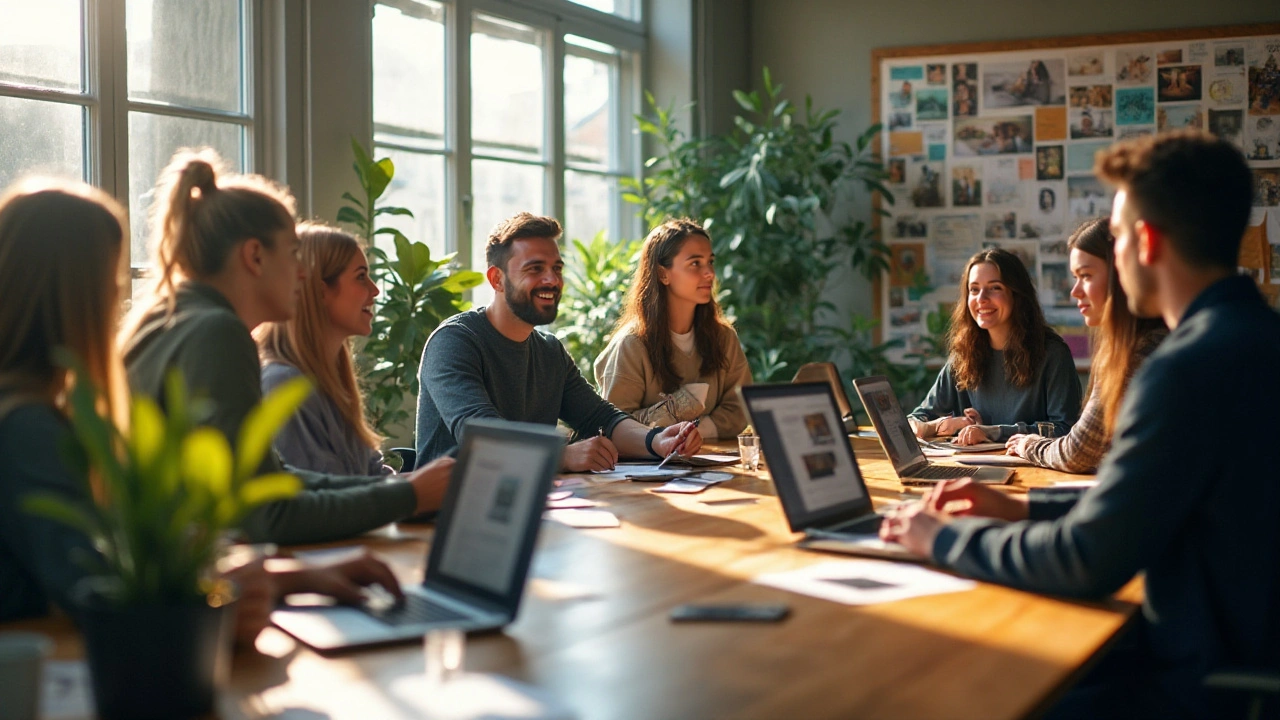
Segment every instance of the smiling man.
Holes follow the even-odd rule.
[[[510,420],[554,425],[562,419],[580,439],[566,447],[563,464],[566,471],[611,470],[620,455],[639,458],[661,457],[677,448],[686,454],[698,451],[702,437],[685,423],[651,429],[637,422],[600,397],[583,378],[577,366],[556,337],[535,327],[555,321],[563,285],[563,263],[557,241],[562,231],[557,220],[524,212],[500,223],[490,234],[486,249],[487,279],[496,294],[492,305],[459,314],[439,326],[426,343],[419,372],[420,385],[416,433],[419,466],[457,447],[465,420],[475,417],[497,417]]]

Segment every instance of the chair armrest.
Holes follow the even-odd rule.
[[[1257,693],[1280,694],[1280,671],[1257,668],[1240,667],[1242,668],[1225,668],[1206,676],[1203,683],[1207,688]]]

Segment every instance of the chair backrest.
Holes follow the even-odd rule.
[[[851,417],[852,409],[837,368],[835,364],[830,362],[812,362],[801,365],[791,383],[818,382],[827,382],[831,387],[842,419]]]

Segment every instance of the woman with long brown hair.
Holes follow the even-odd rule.
[[[1138,367],[1169,332],[1160,318],[1141,319],[1132,314],[1114,264],[1113,238],[1109,229],[1109,218],[1088,221],[1075,231],[1069,240],[1071,272],[1076,279],[1071,292],[1088,327],[1098,328],[1088,399],[1079,419],[1065,437],[1048,439],[1032,433],[1015,435],[1007,441],[1007,453],[1023,457],[1037,465],[1073,473],[1093,473],[1109,448],[1119,409],[1129,380]]]
[[[356,238],[336,228],[316,223],[302,223],[297,228],[302,266],[306,272],[294,317],[288,321],[263,323],[254,333],[262,363],[262,391],[266,393],[299,374],[311,378],[317,388],[277,436],[274,447],[288,465],[318,472],[377,475],[391,472],[382,462],[381,436],[370,426],[365,416],[363,398],[357,383],[349,337],[366,336],[372,331],[373,303],[380,290],[370,278],[368,259]]]
[[[735,389],[751,382],[750,370],[734,329],[724,318],[715,297],[714,257],[709,236],[701,226],[689,219],[668,220],[647,235],[622,317],[610,343],[594,363],[595,377],[603,397],[638,421],[651,426],[696,420],[703,439],[732,438],[746,426],[748,418]]]
[[[1004,442],[1016,434],[1024,434],[1037,422],[1052,422],[1057,435],[1065,434],[1080,414],[1081,390],[1069,348],[1060,336],[1047,326],[1030,276],[1019,257],[1005,249],[996,248],[980,251],[969,260],[963,272],[960,297],[952,316],[949,359],[922,403],[908,417],[918,437],[955,436],[955,444],[970,445],[986,442]]]

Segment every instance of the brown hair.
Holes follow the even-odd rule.
[[[506,272],[506,265],[512,252],[512,243],[517,240],[531,238],[542,238],[558,240],[563,231],[559,221],[550,217],[536,216],[528,212],[522,212],[501,222],[493,228],[488,238],[486,249],[486,260],[488,265],[496,267]]]
[[[650,363],[662,386],[662,392],[674,392],[682,383],[673,366],[675,348],[671,336],[667,288],[660,280],[659,267],[671,268],[674,260],[690,236],[697,235],[711,241],[706,231],[694,221],[686,218],[669,220],[651,231],[644,241],[638,266],[616,332],[631,332],[641,339]],[[728,368],[730,360],[723,351],[726,334],[730,329],[713,294],[710,303],[696,305],[694,314],[695,345],[701,359],[700,375],[708,375]]]
[[[156,278],[149,302],[141,303],[138,318],[163,301],[172,310],[177,286],[186,279],[207,280],[221,271],[234,248],[243,241],[254,237],[269,248],[273,247],[273,234],[294,228],[295,203],[286,189],[260,176],[227,174],[223,169],[225,164],[213,150],[206,148],[201,150],[180,149],[162,173],[156,187],[157,200],[152,209],[151,230],[154,243],[153,272]]]
[[[1107,268],[1108,296],[1103,308],[1103,319],[1098,332],[1089,383],[1089,394],[1096,388],[1103,404],[1104,431],[1108,437],[1112,435],[1128,382],[1136,368],[1138,361],[1135,355],[1139,345],[1153,332],[1165,327],[1163,320],[1138,318],[1129,310],[1127,296],[1120,283],[1114,260],[1114,239],[1109,230],[1109,219],[1102,218],[1088,221],[1080,226],[1068,239],[1068,248],[1080,250],[1103,260]]]
[[[1207,265],[1234,272],[1237,265],[1240,245],[1251,210],[1253,190],[1251,173],[1240,150],[1230,143],[1203,131],[1187,129],[1118,143],[1097,155],[1094,170],[1100,178],[1126,191],[1134,215],[1159,229],[1188,264]]]
[[[128,426],[127,388],[123,368],[113,337],[118,318],[122,288],[127,283],[123,254],[128,233],[124,212],[118,203],[101,191],[80,183],[33,180],[14,185],[0,200],[0,329],[0,388],[10,393],[0,409],[0,416],[22,404],[32,402],[46,403],[67,412],[64,402],[76,379],[54,356],[55,349],[66,348],[82,365],[87,376],[100,392],[100,409],[122,429]]]
[[[1025,387],[1030,385],[1043,363],[1046,353],[1046,340],[1051,331],[1046,324],[1030,275],[1020,259],[1008,250],[995,248],[981,251],[973,256],[966,265],[961,278],[959,299],[953,312],[949,334],[950,362],[958,389],[972,389],[981,385],[986,366],[993,351],[989,334],[980,328],[968,310],[968,281],[971,269],[977,264],[986,263],[994,265],[1012,298],[1011,329],[1004,353],[1005,375],[1014,386]]]
[[[318,390],[335,404],[346,421],[363,443],[374,449],[379,449],[383,438],[371,427],[366,419],[363,398],[358,386],[349,340],[344,340],[337,357],[326,356],[324,339],[330,323],[324,303],[324,287],[334,288],[347,266],[363,250],[355,237],[337,228],[320,223],[303,222],[297,226],[302,264],[308,274],[301,286],[296,313],[290,321],[265,323],[254,331],[263,362],[282,362],[292,365],[314,381]]]

